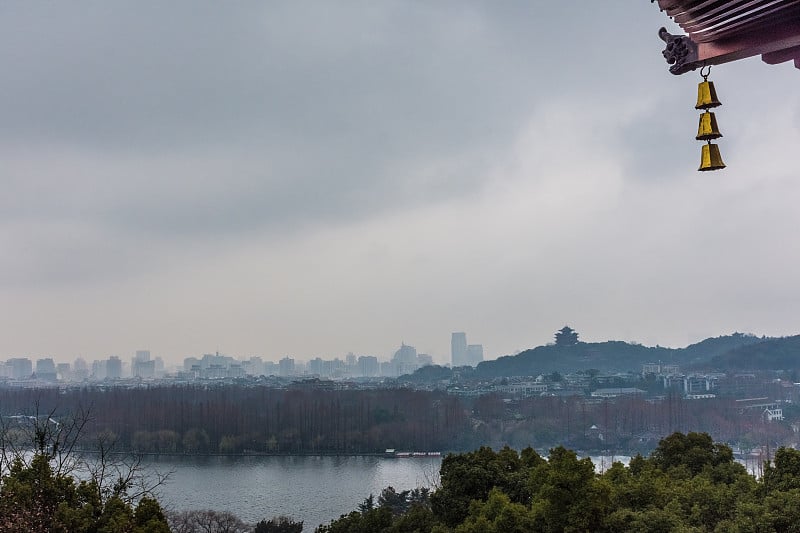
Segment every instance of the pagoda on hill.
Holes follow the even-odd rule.
[[[577,332],[568,326],[565,325],[562,329],[556,332],[555,337],[555,344],[558,346],[573,346],[578,344],[579,340]]]

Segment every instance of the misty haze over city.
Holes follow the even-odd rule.
[[[0,3],[0,442],[0,532],[299,533],[707,532],[796,531],[800,522],[800,265],[797,153],[800,142],[800,0],[568,2],[371,1],[211,2],[200,0],[68,3],[10,0]]]
[[[795,203],[800,186],[794,169],[781,163],[800,145],[800,96],[791,64],[766,68],[757,57],[713,70],[723,102],[727,170],[698,175],[693,102],[697,75],[670,76],[660,56],[659,26],[680,32],[654,5],[617,2],[592,11],[557,2],[495,5],[452,1],[433,5],[398,2],[327,4],[297,2],[281,5],[136,2],[128,5],[92,4],[88,10],[52,3],[16,2],[4,4],[0,21],[0,62],[8,76],[0,86],[0,154],[2,165],[0,296],[0,357],[104,360],[113,355],[127,361],[142,347],[171,365],[216,351],[242,358],[345,359],[348,353],[390,359],[403,341],[442,364],[450,360],[450,332],[467,331],[489,360],[550,342],[555,329],[571,323],[587,342],[614,339],[676,347],[737,330],[770,336],[794,334],[800,298],[794,230],[800,223]]]

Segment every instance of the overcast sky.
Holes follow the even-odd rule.
[[[478,2],[463,1],[193,2],[2,2],[0,11],[0,360],[16,356],[95,359],[147,349],[171,362],[215,350],[239,357],[341,358],[348,352],[389,357],[403,341],[443,362],[449,359],[450,332],[463,331],[492,358],[549,342],[555,330],[569,323],[588,341],[618,339],[673,347],[736,331],[779,336],[800,333],[799,211],[800,72],[789,63],[771,67],[754,58],[711,69],[722,107],[716,110],[726,170],[700,174],[695,99],[699,72],[673,77],[662,57],[659,26],[680,32],[650,1]]]

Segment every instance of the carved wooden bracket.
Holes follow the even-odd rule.
[[[679,75],[696,69],[701,65],[698,65],[698,52],[697,45],[687,36],[678,36],[670,34],[663,26],[658,33],[659,37],[667,44],[662,53],[667,63],[671,65],[669,70],[672,74]]]

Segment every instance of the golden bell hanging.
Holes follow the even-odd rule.
[[[697,171],[708,171],[722,169],[726,167],[726,166],[722,160],[718,145],[709,142],[702,146],[701,159],[701,164]]]
[[[716,139],[723,136],[719,131],[714,112],[706,111],[700,115],[698,131],[696,138],[696,140],[702,140],[706,141]]]
[[[705,78],[704,81],[699,83],[698,88],[698,94],[697,103],[695,107],[697,109],[710,109],[721,105],[721,103],[718,99],[716,93],[713,82],[707,81]]]

